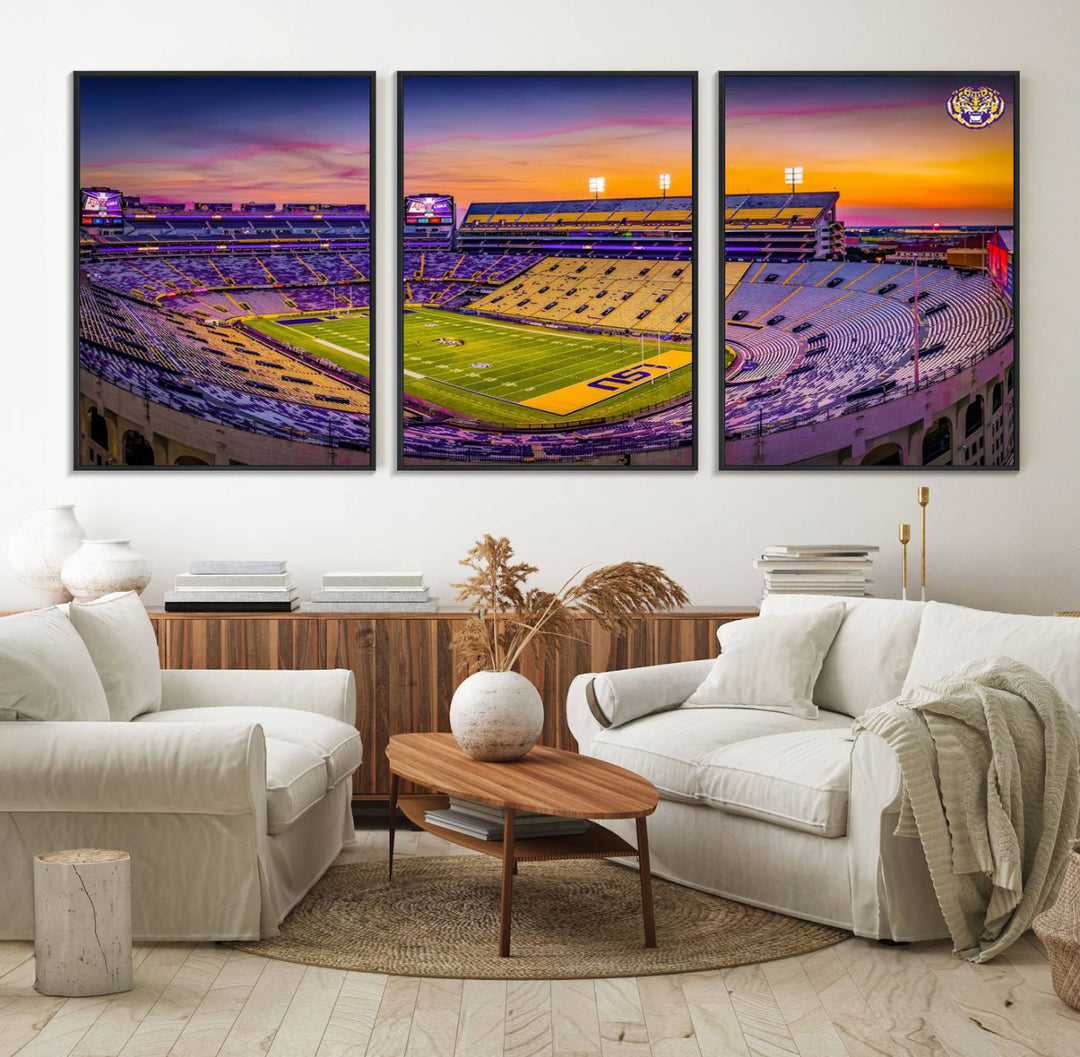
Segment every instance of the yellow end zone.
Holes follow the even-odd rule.
[[[560,415],[568,415],[619,394],[628,392],[655,379],[663,377],[693,362],[691,349],[671,349],[637,362],[629,366],[556,390],[535,398],[519,402],[524,406]]]

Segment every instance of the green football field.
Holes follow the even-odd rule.
[[[409,309],[404,316],[404,386],[407,393],[423,400],[481,420],[498,424],[571,423],[601,417],[619,417],[690,392],[692,384],[691,366],[682,367],[665,376],[568,414],[555,414],[525,406],[521,403],[612,372],[632,368],[645,358],[673,349],[686,352],[688,345],[645,340],[643,349],[639,339],[589,335],[467,316],[426,308]]]
[[[343,316],[333,319],[289,325],[266,318],[257,318],[247,321],[250,327],[267,336],[325,359],[367,378],[370,374],[370,329],[368,315]]]

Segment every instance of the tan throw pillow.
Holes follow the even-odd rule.
[[[826,654],[843,620],[845,608],[842,603],[803,613],[768,616],[730,622],[721,626],[717,633],[722,651],[708,675],[682,707],[715,707],[748,708],[784,712],[805,718],[816,718],[819,712],[813,701],[813,691]]]
[[[0,618],[0,717],[7,719],[54,721],[66,720],[109,721],[109,707],[102,684],[86,647],[68,619],[58,608],[52,607]]]
[[[148,613],[134,591],[109,595],[89,603],[71,602],[68,617],[89,653],[103,686],[112,720],[126,722],[143,713],[159,711],[161,701],[161,679],[158,645]]]

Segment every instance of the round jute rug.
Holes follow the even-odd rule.
[[[842,941],[849,933],[709,895],[655,878],[654,887],[658,948],[645,950],[637,872],[604,860],[521,863],[514,884],[510,959],[497,957],[500,863],[485,856],[406,857],[396,861],[393,886],[388,885],[386,864],[382,860],[334,866],[288,916],[277,936],[262,941],[234,943],[237,949],[271,958],[318,966],[409,976],[500,979],[592,978],[660,974],[720,968],[802,954]]]

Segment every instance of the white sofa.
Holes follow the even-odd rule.
[[[945,604],[808,596],[769,596],[762,605],[762,615],[790,613],[845,601],[846,613],[813,689],[818,719],[752,709],[679,707],[709,673],[713,661],[706,660],[578,677],[569,687],[568,722],[582,752],[641,773],[659,788],[661,802],[649,822],[651,861],[655,874],[689,886],[795,916],[850,929],[862,936],[902,942],[947,937],[919,840],[894,836],[900,801],[900,776],[895,755],[878,736],[864,732],[851,739],[852,718],[910,688],[936,679],[961,664],[984,656],[1005,655],[1027,664],[1048,678],[1072,706],[1080,708],[1080,620],[989,613]],[[634,843],[633,823],[606,823]]]
[[[83,846],[119,848],[132,855],[132,934],[140,940],[223,940],[267,937],[353,838],[350,778],[361,762],[362,746],[354,725],[356,691],[350,671],[159,670],[152,629],[139,600],[130,594],[69,615],[73,625],[95,618],[97,639],[86,638],[94,666],[85,667],[81,655],[40,672],[18,661],[43,646],[50,656],[76,649],[80,640],[63,626],[70,619],[65,606],[0,619],[0,716],[8,704],[10,718],[40,718],[42,706],[68,718],[0,724],[0,939],[30,939],[33,935],[32,857],[44,851]],[[134,687],[154,705],[139,714],[118,706]],[[86,709],[98,717],[103,686],[109,707],[103,717],[86,721]],[[79,700],[64,702],[65,686],[76,686]],[[64,681],[64,672],[78,667],[79,679]]]

